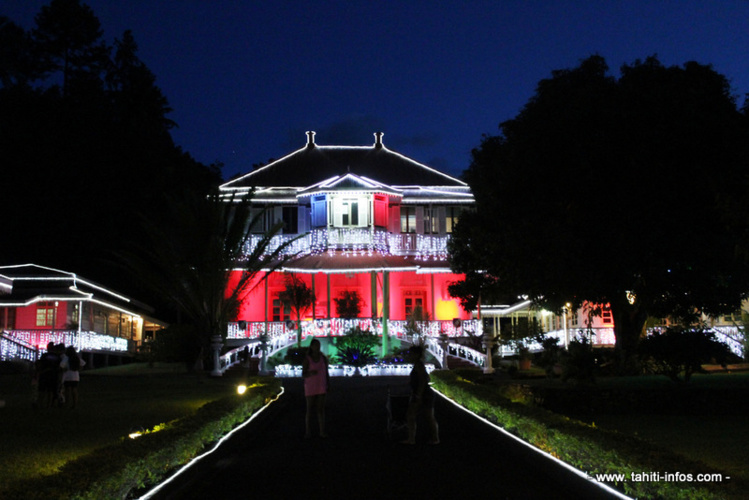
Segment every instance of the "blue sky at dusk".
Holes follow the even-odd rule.
[[[749,2],[716,0],[550,1],[466,1],[402,2],[390,1],[284,2],[168,0],[91,0],[87,2],[101,22],[108,44],[130,28],[138,44],[140,57],[150,68],[175,111],[169,116],[180,125],[173,133],[176,142],[202,163],[224,162],[224,178],[251,170],[253,164],[282,156],[304,145],[306,130],[315,130],[317,144],[370,145],[375,131],[383,131],[385,146],[457,176],[470,164],[470,150],[479,144],[482,134],[496,134],[499,122],[513,118],[532,94],[539,79],[549,77],[552,70],[572,67],[595,52],[605,58],[616,75],[620,66],[656,53],[664,64],[681,64],[689,60],[708,63],[730,79],[740,103],[749,89]],[[0,13],[29,29],[44,0],[4,0]]]

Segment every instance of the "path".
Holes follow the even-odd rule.
[[[442,443],[436,446],[425,445],[426,436],[419,431],[417,446],[402,445],[387,436],[385,405],[388,385],[403,388],[407,377],[354,377],[333,379],[327,406],[330,438],[304,440],[304,402],[301,379],[289,379],[284,382],[286,394],[261,417],[223,445],[211,456],[201,461],[154,497],[161,499],[334,499],[437,498],[548,499],[612,498],[609,494],[552,461],[520,444],[438,397],[436,407]],[[420,431],[426,432],[426,425],[421,425]]]

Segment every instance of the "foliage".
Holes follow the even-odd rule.
[[[574,340],[569,343],[567,351],[562,351],[561,356],[562,372],[561,377],[563,381],[571,379],[580,382],[590,382],[594,381],[596,375],[597,363],[596,357],[593,351],[592,344],[588,337],[583,336],[581,340]]]
[[[335,346],[337,350],[336,361],[341,364],[359,367],[368,365],[375,362],[377,350],[380,345],[380,339],[375,333],[363,330],[358,326],[352,328],[344,335],[335,339]]]
[[[409,336],[422,336],[426,337],[427,333],[426,328],[428,327],[430,319],[430,315],[428,311],[421,306],[416,306],[408,315],[406,320],[405,331]]]
[[[709,362],[716,362],[725,366],[726,360],[729,354],[729,349],[725,344],[716,340],[715,335],[712,331],[703,329],[691,329],[669,328],[664,333],[656,332],[646,338],[640,343],[639,350],[645,369],[653,373],[664,375],[676,382],[688,382],[693,374],[703,372],[702,365]]]
[[[348,319],[357,318],[361,311],[363,299],[362,298],[358,291],[343,290],[345,291],[340,292],[339,297],[335,298],[334,299],[336,306],[336,313],[338,317]]]
[[[536,364],[544,369],[548,377],[551,377],[554,373],[554,368],[560,363],[564,350],[559,344],[559,339],[555,337],[543,337],[540,342],[542,346],[543,350],[536,358]]]
[[[283,359],[285,363],[295,366],[302,366],[305,358],[307,355],[308,347],[289,347],[286,352]]]
[[[280,231],[281,223],[277,223],[255,243],[252,251],[247,253],[252,229],[259,226],[265,212],[252,214],[250,196],[239,199],[223,199],[216,191],[207,197],[186,195],[172,198],[160,220],[143,220],[146,237],[129,251],[120,253],[123,264],[147,286],[173,304],[199,333],[198,349],[207,354],[212,336],[225,336],[227,322],[236,318],[242,298],[267,275],[263,271],[276,269],[287,261],[280,256],[291,240],[272,248],[271,240]],[[238,279],[232,271],[237,269],[241,269]]]
[[[144,347],[147,351],[146,358],[151,362],[182,362],[189,363],[195,361],[200,346],[199,335],[195,328],[189,325],[169,325],[171,326],[157,332],[153,340],[144,343]]]
[[[302,279],[297,277],[293,273],[285,274],[285,288],[278,295],[279,299],[294,312],[297,322],[297,345],[301,346],[301,335],[302,333],[301,320],[302,315],[313,305],[316,299],[313,289],[306,284]]]
[[[21,235],[31,226],[48,241],[71,243],[62,245],[40,245],[32,238],[16,238],[13,244],[0,247],[0,262],[29,261],[71,271],[101,283],[118,283],[116,289],[160,308],[157,317],[165,320],[172,311],[128,272],[111,262],[115,252],[130,241],[142,238],[141,218],[133,216],[141,212],[146,220],[156,218],[164,209],[165,200],[177,193],[191,192],[201,196],[221,179],[217,167],[200,164],[174,144],[170,133],[174,124],[167,116],[171,110],[152,73],[139,58],[137,46],[131,32],[126,32],[112,44],[105,42],[99,21],[90,7],[78,0],[53,0],[37,14],[33,28],[27,31],[6,17],[0,16],[0,45],[4,54],[0,69],[0,186],[15,186],[5,194],[3,214],[8,232]],[[35,192],[35,203],[28,203],[28,192]]]
[[[24,407],[19,413],[8,407],[3,411],[6,424],[21,418],[34,421],[33,425],[13,425],[14,434],[25,428],[32,432],[25,441],[19,441],[7,434],[3,437],[5,458],[13,457],[15,463],[6,463],[3,469],[17,468],[19,473],[3,474],[4,482],[0,486],[0,498],[44,499],[53,498],[126,498],[138,488],[155,485],[166,477],[179,465],[184,464],[276,396],[280,390],[280,381],[257,377],[246,380],[250,391],[240,397],[235,392],[235,381],[206,379],[203,384],[194,384],[194,375],[177,374],[172,371],[164,372],[160,366],[154,369],[144,368],[138,373],[129,370],[125,376],[101,376],[89,371],[82,375],[82,406],[90,403],[92,410],[70,416],[61,414],[51,420],[48,415],[31,413]],[[134,419],[147,430],[162,429],[133,440],[125,438]],[[53,449],[38,439],[38,434],[54,435],[58,445]],[[18,454],[13,449],[21,442],[27,443]],[[38,469],[52,463],[43,473]],[[100,393],[91,395],[94,385]],[[37,446],[43,452],[35,453]]]
[[[717,472],[702,463],[690,461],[679,455],[639,439],[608,431],[538,408],[519,403],[514,403],[499,395],[499,387],[475,383],[459,377],[452,371],[434,371],[431,375],[434,388],[471,410],[531,444],[590,475],[611,473],[628,475],[633,471],[675,471],[697,473]],[[633,497],[644,498],[691,498],[714,499],[724,497],[719,493],[714,493],[701,483],[629,481],[619,484],[609,484]],[[710,486],[730,491],[731,485]]]
[[[708,66],[690,62],[681,67],[665,67],[654,56],[622,67],[618,78],[610,75],[603,57],[591,56],[572,69],[553,71],[550,78],[540,81],[533,96],[514,119],[501,123],[499,136],[484,136],[465,175],[476,199],[476,211],[461,217],[451,239],[451,265],[456,272],[480,271],[496,277],[496,292],[510,296],[524,294],[554,311],[569,302],[576,310],[583,302],[611,305],[621,369],[631,371],[643,325],[648,315],[666,317],[696,310],[710,315],[735,310],[749,288],[749,263],[735,252],[746,233],[749,208],[744,167],[749,157],[748,120],[737,107],[727,79]]]

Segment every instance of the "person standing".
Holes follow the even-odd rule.
[[[65,392],[65,401],[70,403],[72,409],[76,408],[78,401],[78,389],[80,378],[80,371],[86,363],[79,356],[72,344],[66,350],[60,364],[62,371],[62,381]]]
[[[410,374],[410,380],[411,394],[407,414],[408,439],[401,443],[411,445],[415,444],[416,440],[417,419],[419,414],[423,412],[427,419],[430,427],[431,437],[427,444],[439,444],[439,429],[434,413],[434,393],[429,384],[430,378],[423,361],[424,349],[422,346],[412,346],[408,352],[409,361],[414,364]]]
[[[46,408],[52,407],[56,401],[59,390],[59,375],[61,358],[58,353],[54,342],[49,342],[47,346],[47,350],[40,358],[37,362],[38,384],[38,390],[44,400],[40,404]]]
[[[304,379],[304,388],[306,401],[305,438],[311,438],[311,423],[313,410],[316,413],[318,422],[320,437],[324,438],[328,437],[325,431],[325,400],[329,385],[329,380],[328,361],[325,355],[321,351],[321,345],[319,340],[314,338],[311,342],[303,363],[302,375]]]

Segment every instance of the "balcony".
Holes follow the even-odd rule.
[[[392,233],[379,229],[353,228],[328,228],[324,229],[316,229],[302,235],[278,235],[273,238],[267,250],[269,254],[285,244],[289,243],[282,253],[284,257],[294,256],[299,257],[306,255],[328,251],[343,250],[366,252],[376,252],[389,255],[412,256],[426,260],[431,259],[443,260],[447,258],[447,245],[450,235],[446,234],[438,235],[429,235],[410,233]],[[258,235],[252,235],[246,246],[245,255],[250,255],[263,237]]]

